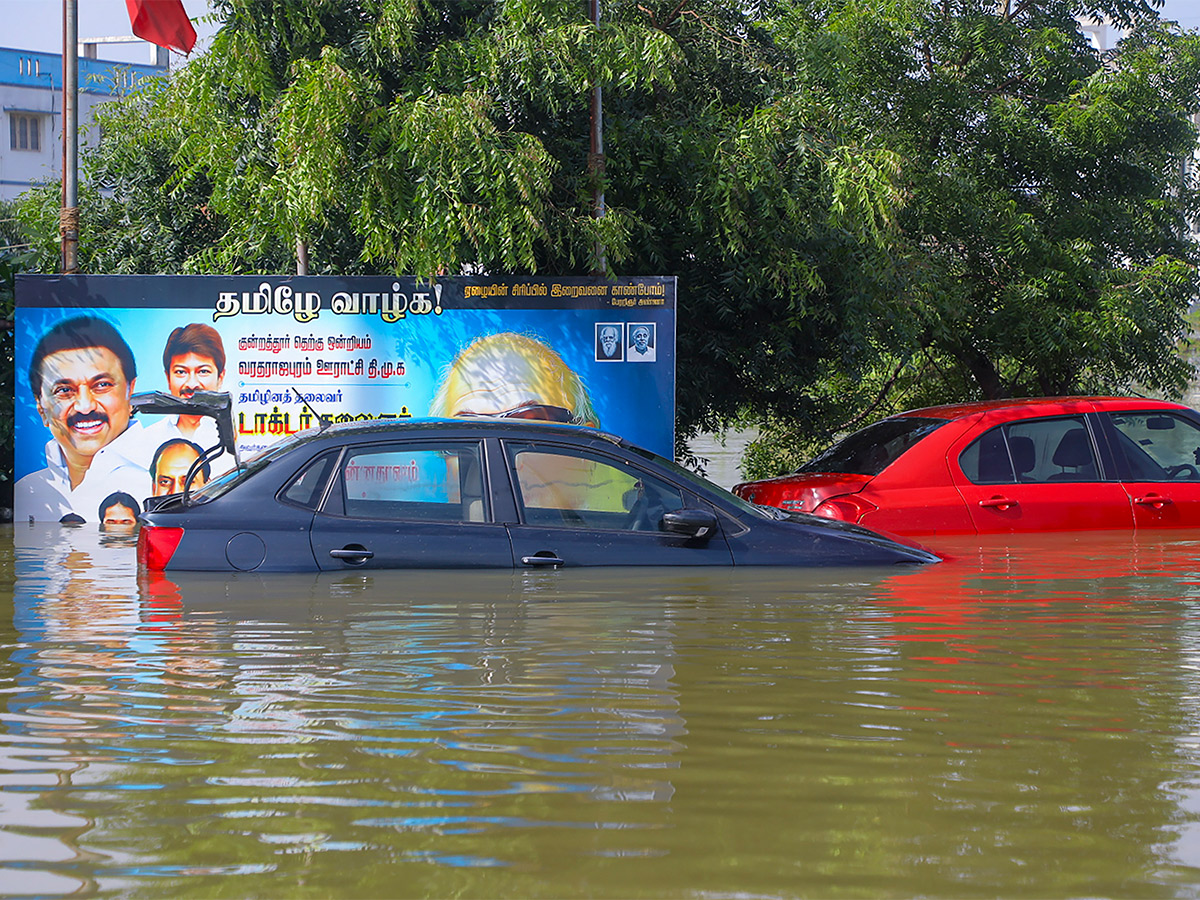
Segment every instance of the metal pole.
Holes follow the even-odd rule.
[[[60,216],[60,234],[62,246],[62,268],[64,275],[78,272],[79,214],[78,209],[78,37],[77,0],[63,0],[63,109],[64,113],[63,132],[63,195]]]
[[[605,165],[603,134],[602,91],[598,75],[599,68],[597,65],[591,100],[591,116],[589,166],[589,172],[593,182],[594,217],[599,219],[605,217],[605,198],[603,188],[603,177]],[[595,248],[594,273],[600,275],[607,274],[606,249],[603,242],[597,240]],[[598,29],[600,22],[600,0],[589,0],[591,21]]]

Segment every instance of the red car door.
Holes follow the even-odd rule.
[[[1114,474],[1103,471],[1094,433],[1083,414],[1014,420],[963,437],[950,453],[951,471],[978,533],[1047,532],[1104,529],[1133,530],[1133,518],[1127,493]]]
[[[1116,455],[1126,468],[1122,474],[1136,529],[1179,528],[1200,527],[1200,424],[1187,415],[1163,410],[1115,412],[1106,414]]]

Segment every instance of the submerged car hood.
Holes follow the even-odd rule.
[[[738,484],[733,492],[751,502],[802,512],[811,512],[821,503],[829,498],[859,492],[875,476],[843,473],[796,473],[767,480]]]
[[[805,513],[772,508],[772,511],[780,520],[805,526],[809,528],[850,536],[859,544],[871,545],[885,552],[894,554],[893,562],[931,563],[940,562],[940,557],[915,540],[855,524]]]

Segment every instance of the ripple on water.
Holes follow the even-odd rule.
[[[39,535],[20,528],[0,571],[10,584],[0,637],[0,894],[162,896],[296,895],[433,896],[1194,896],[1200,868],[1200,631],[1192,601],[1200,581],[1196,535],[941,542],[949,562],[921,569],[398,573],[138,577],[130,549],[69,528]]]

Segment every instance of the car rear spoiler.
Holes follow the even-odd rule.
[[[227,452],[236,463],[240,464],[237,454],[232,413],[232,402],[230,393],[198,390],[188,399],[160,391],[144,392],[131,395],[131,406],[135,413],[186,415],[193,416],[208,416],[216,421],[219,442],[212,447],[204,449],[201,456],[194,462],[187,473],[183,495],[185,500],[194,476],[205,464]]]

